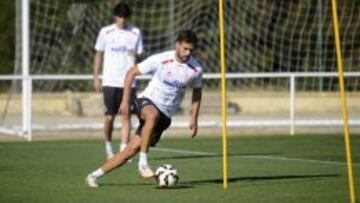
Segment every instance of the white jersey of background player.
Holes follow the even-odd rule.
[[[139,28],[136,27],[128,23],[125,28],[119,29],[116,24],[112,24],[102,28],[96,41],[95,50],[104,52],[102,82],[103,86],[119,87],[123,87],[124,83],[124,79],[128,70],[135,65],[135,54],[142,54],[143,50],[143,46],[140,32]]]
[[[146,89],[141,93],[140,97],[145,97],[151,100],[166,116],[171,117],[178,109],[184,97],[186,86],[197,88],[201,87],[201,82],[203,70],[199,63],[192,56],[186,63],[180,63],[175,60],[175,51],[167,51],[150,57],[137,65],[142,74],[150,73],[154,74]]]

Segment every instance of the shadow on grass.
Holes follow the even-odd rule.
[[[239,177],[233,177],[228,179],[229,184],[230,183],[239,182],[247,182],[245,183],[253,182],[253,183],[262,181],[283,180],[312,180],[321,179],[334,178],[339,177],[339,174],[315,174],[313,175],[290,175],[268,176],[261,176]],[[157,186],[154,182],[142,183],[129,183],[125,184],[115,183],[111,183],[101,184],[101,186],[109,187],[113,187],[136,186],[154,186],[155,189],[164,190],[175,190],[190,189],[196,187],[196,185],[220,184],[223,184],[223,179],[219,178],[217,179],[198,180],[188,181],[182,181],[177,185],[173,187],[169,188],[161,188]]]
[[[103,187],[116,187],[133,186],[154,186],[155,189],[162,190],[172,190],[189,189],[194,188],[194,186],[192,185],[187,184],[183,184],[181,183],[175,186],[169,188],[163,187],[161,187],[157,186],[155,182],[147,183],[129,183],[125,184],[117,183],[108,183],[100,184],[102,188]]]
[[[154,182],[150,182],[148,183],[106,183],[100,184],[101,186],[112,187],[116,187],[131,186],[144,186],[155,185],[155,183]]]
[[[181,183],[181,184],[168,188],[164,187],[156,187],[156,189],[163,190],[173,190],[186,189],[190,189],[196,187],[192,185],[186,185]]]
[[[311,180],[317,179],[334,178],[340,176],[337,174],[317,174],[313,175],[289,175],[269,176],[262,176],[242,177],[238,177],[228,178],[228,183],[240,182],[244,181],[245,182],[268,181],[275,180],[304,180],[313,179]],[[214,184],[223,184],[223,179],[220,178],[218,179],[198,180],[181,182],[183,183],[181,184],[189,185],[193,185]]]
[[[155,157],[151,159],[153,160],[159,160],[178,159],[190,159],[209,158],[218,158],[223,156],[223,155],[219,153],[220,154],[214,154],[196,155],[187,155],[175,156],[159,157]],[[227,155],[229,156],[227,157],[233,157],[250,156],[271,156],[282,155],[282,153],[231,153]]]

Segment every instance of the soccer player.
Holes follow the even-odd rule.
[[[195,138],[198,128],[198,119],[202,89],[201,90],[202,82],[203,68],[192,55],[197,43],[197,38],[193,31],[185,30],[180,32],[176,40],[175,46],[175,50],[168,51],[158,54],[153,55],[132,68],[126,75],[123,98],[120,108],[121,113],[128,116],[131,109],[137,114],[139,121],[139,125],[136,132],[127,146],[124,151],[117,153],[112,159],[108,160],[98,169],[90,173],[86,178],[86,182],[89,187],[98,187],[97,179],[126,163],[126,161],[134,156],[140,151],[138,170],[140,174],[143,178],[150,178],[154,177],[154,173],[151,169],[148,163],[147,156],[149,150],[149,146],[155,146],[162,134],[171,124],[171,116],[177,111],[184,96],[186,86],[192,87],[192,95],[191,116],[189,124],[190,136]],[[131,85],[136,75],[153,73],[152,78],[138,99],[136,99],[133,105],[130,105],[129,100],[131,93]]]
[[[119,107],[122,99],[124,80],[127,72],[135,63],[136,57],[143,52],[143,46],[142,37],[139,28],[127,23],[127,19],[131,16],[131,11],[129,6],[123,3],[119,3],[114,7],[113,12],[115,19],[115,23],[104,27],[100,31],[96,41],[95,47],[96,53],[94,59],[93,85],[96,92],[103,92],[103,98],[105,110],[104,124],[105,146],[106,154],[108,159],[114,156],[114,154],[111,143],[115,117],[119,112]],[[121,124],[120,151],[124,149],[128,143],[131,129],[130,116],[127,114],[120,115]],[[131,87],[134,88],[129,99],[134,100],[136,95],[135,86],[135,82],[131,82]],[[103,66],[102,77],[102,85],[99,78],[101,66]]]

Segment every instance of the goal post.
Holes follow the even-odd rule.
[[[21,27],[22,33],[21,37],[22,47],[21,57],[22,83],[22,133],[30,142],[32,137],[31,122],[31,107],[32,101],[31,97],[32,87],[32,82],[29,77],[30,73],[30,0],[21,0]]]

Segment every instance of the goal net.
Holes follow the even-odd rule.
[[[292,121],[299,126],[314,124],[335,126],[340,130],[341,116],[339,99],[334,37],[330,2],[325,0],[284,1],[270,1],[224,0],[226,65],[228,92],[228,108],[230,124],[240,127],[253,126],[257,127],[288,126]],[[32,81],[32,129],[65,129],[74,127],[101,128],[102,102],[101,95],[93,93],[91,84],[92,64],[95,39],[101,27],[113,23],[112,8],[120,1],[112,0],[31,0],[30,5],[30,74],[34,77]],[[204,102],[202,106],[202,126],[218,126],[220,122],[220,73],[218,19],[218,1],[214,0],[128,0],[127,3],[132,7],[133,15],[129,21],[142,29],[145,56],[173,48],[176,35],[181,29],[193,29],[200,38],[196,56],[206,69],[204,84]],[[350,119],[354,125],[358,123],[360,110],[358,106],[360,83],[359,79],[360,61],[360,4],[356,1],[339,1],[338,8],[344,65],[346,88],[349,94]],[[8,88],[2,92],[1,103],[2,117],[1,126],[21,126],[21,99],[18,79],[1,80]],[[18,21],[16,64],[14,74],[21,73],[21,20]],[[186,101],[182,111],[178,115],[179,126],[183,126],[181,116],[188,113]],[[147,83],[145,79],[140,85],[140,89]],[[316,120],[306,124],[305,120]]]

